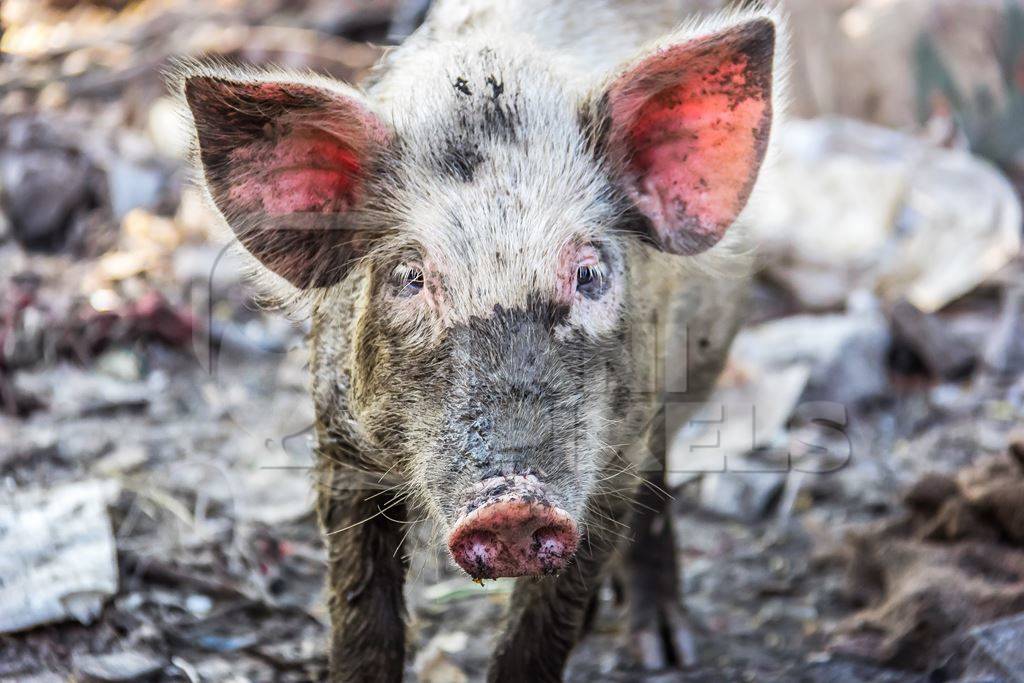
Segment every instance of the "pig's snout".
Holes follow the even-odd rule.
[[[475,579],[538,575],[556,573],[567,565],[577,549],[579,532],[576,523],[565,510],[537,500],[534,496],[518,496],[513,493],[501,496],[478,507],[462,517],[456,524],[448,539],[449,548],[457,564]]]

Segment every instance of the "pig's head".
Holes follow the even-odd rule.
[[[719,243],[746,203],[765,153],[771,124],[775,26],[769,18],[753,17],[698,36],[679,36],[644,53],[597,84],[582,85],[544,54],[477,36],[454,44],[396,51],[369,97],[331,80],[273,74],[243,75],[206,66],[187,69],[181,85],[196,129],[197,153],[209,195],[242,246],[268,271],[314,302],[315,394],[322,422],[355,425],[361,448],[410,484],[445,532],[454,560],[473,577],[533,575],[558,571],[571,559],[593,511],[587,508],[609,468],[623,469],[622,450],[640,435],[654,401],[641,396],[650,379],[637,336],[663,282],[652,281],[652,271],[687,278],[686,267],[665,270],[666,261],[690,262]]]

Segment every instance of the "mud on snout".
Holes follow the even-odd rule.
[[[569,564],[578,548],[580,534],[579,526],[570,514],[553,503],[543,484],[533,475],[513,475],[487,478],[473,486],[448,538],[448,547],[455,562],[474,579],[543,575],[557,573]]]

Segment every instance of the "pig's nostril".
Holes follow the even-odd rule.
[[[457,522],[449,538],[449,548],[456,563],[474,578],[552,574],[562,570],[574,555],[578,541],[578,534],[575,522],[561,509],[532,500],[512,499],[500,499],[474,511]]]
[[[499,543],[495,534],[488,531],[479,530],[465,535],[452,550],[459,564],[476,577],[488,577],[493,575],[493,569],[499,554]]]
[[[566,547],[562,537],[562,532],[554,527],[548,526],[538,530],[533,534],[534,546],[535,551],[540,558],[553,559],[558,559],[565,555]]]
[[[487,561],[491,559],[496,552],[497,546],[497,539],[493,533],[484,531],[479,531],[468,536],[464,544],[464,552],[468,559],[472,561],[480,560]]]

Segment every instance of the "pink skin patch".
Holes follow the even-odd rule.
[[[450,303],[442,285],[443,277],[432,260],[427,259],[423,261],[410,261],[400,264],[393,273],[392,278],[401,279],[403,274],[417,271],[422,274],[423,282],[422,287],[414,293],[400,292],[391,299],[391,310],[408,322],[414,322],[421,319],[423,314],[428,310],[434,313],[433,320],[440,325],[447,324],[450,311]]]
[[[231,153],[231,162],[239,171],[239,178],[230,188],[229,199],[251,209],[260,209],[270,216],[279,216],[302,212],[331,213],[347,211],[359,202],[363,167],[371,140],[361,137],[372,132],[366,120],[344,140],[308,119],[310,115],[284,117],[277,125],[279,129],[271,140],[256,142]],[[360,121],[360,112],[355,112],[354,106],[349,111],[339,111],[337,107],[321,113],[320,116],[349,116],[348,125]]]
[[[540,575],[556,573],[565,567],[575,554],[579,538],[578,526],[567,512],[545,502],[538,494],[535,479],[522,477],[499,477],[481,483],[482,491],[477,500],[481,504],[462,516],[449,536],[448,546],[456,563],[474,579]],[[500,495],[491,496],[485,491],[489,488]]]
[[[601,263],[597,249],[589,244],[570,243],[564,247],[559,257],[556,295],[554,301],[565,304],[570,304],[579,297],[576,290],[577,284],[577,274],[580,267],[588,266],[596,268]]]
[[[674,253],[691,254],[705,250],[719,241],[746,203],[764,156],[771,123],[771,80],[774,28],[769,20],[757,20],[719,33],[666,49],[646,59],[615,81],[609,94],[614,140],[628,160],[629,190],[638,208],[651,220],[663,248]]]
[[[278,216],[301,212],[329,213],[346,211],[357,201],[361,165],[355,151],[326,136],[315,138],[303,138],[293,134],[289,139],[279,142],[264,160],[265,166],[258,182],[242,183],[232,188],[231,198],[244,203],[258,202],[269,216]],[[233,161],[238,164],[248,150],[243,149],[233,154]]]
[[[448,310],[442,306],[442,301],[443,289],[439,286],[442,280],[442,276],[436,264],[431,260],[427,258],[421,266],[424,278],[424,284],[422,290],[424,301],[444,319]]]

